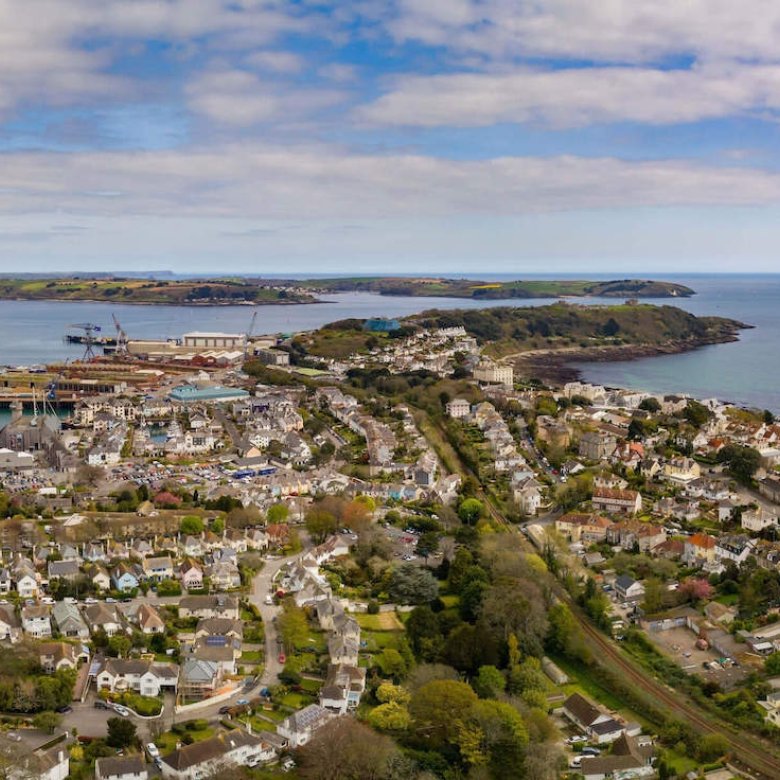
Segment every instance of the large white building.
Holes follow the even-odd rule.
[[[191,348],[226,348],[230,349],[239,348],[243,349],[245,334],[233,334],[214,332],[191,332],[183,335],[183,346]]]
[[[484,361],[474,369],[473,376],[479,382],[490,384],[499,384],[512,387],[514,382],[513,375],[513,370],[512,366],[500,365],[492,362]]]

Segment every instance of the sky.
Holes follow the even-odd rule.
[[[672,273],[780,271],[780,3],[768,0],[336,0],[0,0],[0,271],[173,271],[180,273],[527,273]]]

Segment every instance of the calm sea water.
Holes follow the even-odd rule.
[[[610,363],[586,363],[579,366],[587,380],[603,384],[662,392],[684,392],[700,397],[713,397],[780,412],[780,275],[677,276],[661,275],[664,279],[687,284],[698,292],[692,299],[658,300],[653,303],[671,303],[699,315],[716,315],[735,318],[756,326],[754,330],[743,331],[739,342],[708,347],[685,354]],[[26,365],[81,357],[84,348],[63,343],[63,336],[71,323],[93,322],[102,326],[104,334],[114,335],[111,314],[116,315],[131,338],[175,338],[190,330],[242,332],[248,328],[254,310],[251,306],[183,307],[123,305],[107,303],[0,301],[0,365]],[[316,328],[328,322],[349,317],[403,316],[431,308],[475,308],[510,304],[506,301],[484,302],[457,299],[384,297],[365,293],[329,294],[325,304],[257,307],[255,334],[299,331]],[[521,305],[543,305],[552,301],[539,298]],[[511,276],[480,274],[478,278],[499,279]],[[581,274],[590,278],[615,278],[611,275]],[[588,303],[610,302],[593,299]]]

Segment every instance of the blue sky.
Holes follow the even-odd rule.
[[[780,6],[760,0],[660,0],[584,3],[579,0],[296,0],[34,0],[0,1],[0,269],[45,271],[170,269],[180,272],[501,272],[505,273],[775,271],[780,248],[780,171],[777,140],[780,103]]]

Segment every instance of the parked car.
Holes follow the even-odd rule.
[[[245,698],[242,698],[237,700],[237,704],[240,705],[247,705],[249,702],[249,700]]]
[[[116,713],[123,717],[127,717],[131,714],[129,710],[121,705],[113,705],[113,708]]]
[[[157,746],[153,743],[149,743],[146,745],[146,749],[149,755],[152,759],[158,758],[160,754]]]
[[[104,701],[99,699],[94,702],[94,707],[95,709],[104,710],[108,710],[109,708],[108,704]]]
[[[73,708],[69,705],[63,705],[57,708],[56,707],[56,712],[60,714],[65,714],[69,713],[73,711]]]
[[[218,711],[218,714],[223,715],[227,714],[231,711],[231,707],[226,705],[221,707],[220,707]]]
[[[584,756],[598,756],[602,753],[599,749],[592,747],[587,746],[582,748],[581,754]]]

